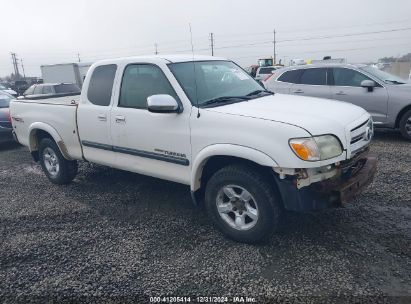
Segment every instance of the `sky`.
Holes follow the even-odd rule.
[[[276,30],[276,57],[286,63],[291,59],[319,59],[327,55],[337,58],[346,58],[349,63],[371,62],[385,56],[398,56],[411,52],[411,0],[384,1],[380,0],[312,0],[308,1],[284,0],[133,0],[0,0],[2,31],[0,43],[0,78],[13,72],[11,52],[16,53],[19,60],[23,59],[25,76],[41,76],[40,65],[73,62],[92,62],[103,59],[155,53],[155,43],[159,54],[191,53],[189,24],[191,24],[194,50],[195,54],[211,54],[210,33],[214,35],[214,55],[231,59],[245,67],[257,63],[258,58],[272,57],[273,53],[273,31]],[[22,74],[21,61],[19,68]]]

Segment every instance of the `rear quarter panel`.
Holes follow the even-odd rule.
[[[77,132],[77,124],[76,119],[77,105],[66,102],[60,98],[53,99],[29,101],[31,100],[18,100],[10,102],[10,111],[12,119],[13,128],[18,140],[21,144],[29,147],[31,151],[36,151],[37,147],[34,136],[37,130],[42,130],[50,134],[57,143],[63,142],[66,150],[66,154],[72,159],[82,159],[82,152]]]

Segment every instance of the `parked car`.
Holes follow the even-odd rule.
[[[285,68],[275,72],[272,76],[264,82],[264,86],[271,91],[279,93],[310,96],[338,100],[348,102],[359,106],[371,113],[375,127],[395,128],[400,130],[404,138],[411,140],[411,86],[404,80],[374,67],[365,65],[341,64],[318,64]]]
[[[51,84],[34,84],[23,93],[23,97],[19,98],[32,99],[50,98],[54,97],[70,95],[80,95],[81,89],[75,84],[69,83]]]
[[[44,172],[51,182],[58,184],[70,183],[77,174],[77,160],[83,160],[172,181],[190,186],[194,204],[204,201],[211,220],[224,234],[237,241],[252,243],[267,237],[278,226],[283,210],[305,211],[338,206],[347,203],[371,181],[376,171],[376,157],[368,151],[374,129],[368,112],[359,107],[347,103],[272,93],[265,90],[249,75],[236,64],[221,57],[174,55],[125,58],[101,61],[92,65],[83,85],[81,96],[60,97],[36,100],[16,100],[11,103],[11,114],[17,141],[28,147],[35,160],[40,162]]]
[[[13,90],[9,87],[3,86],[5,85],[0,84],[0,92],[5,92],[13,96],[13,97],[17,97],[18,96],[17,92]]]
[[[255,80],[259,80],[262,81],[266,79],[271,75],[279,68],[277,67],[272,66],[268,66],[266,67],[259,67],[256,71]]]
[[[15,98],[11,95],[5,92],[0,91],[0,143],[9,142],[9,141],[13,141],[12,129],[12,125],[9,111],[9,107],[10,101],[14,99]]]

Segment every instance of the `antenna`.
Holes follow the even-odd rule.
[[[200,113],[198,99],[197,85],[196,74],[196,69],[194,59],[194,50],[192,32],[191,23],[189,23],[190,37],[191,46],[192,56],[192,64],[193,68],[195,88],[195,95],[197,110],[198,110],[197,114],[197,118],[201,117],[200,116]]]

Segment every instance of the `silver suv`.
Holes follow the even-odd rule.
[[[402,79],[373,67],[365,65],[339,64],[329,64],[320,64],[300,66],[295,66],[276,70],[273,75],[264,82],[266,88],[274,92],[279,93],[319,97],[338,100],[352,103],[365,109],[371,114],[376,127],[398,128],[406,139],[411,140],[411,85]]]

